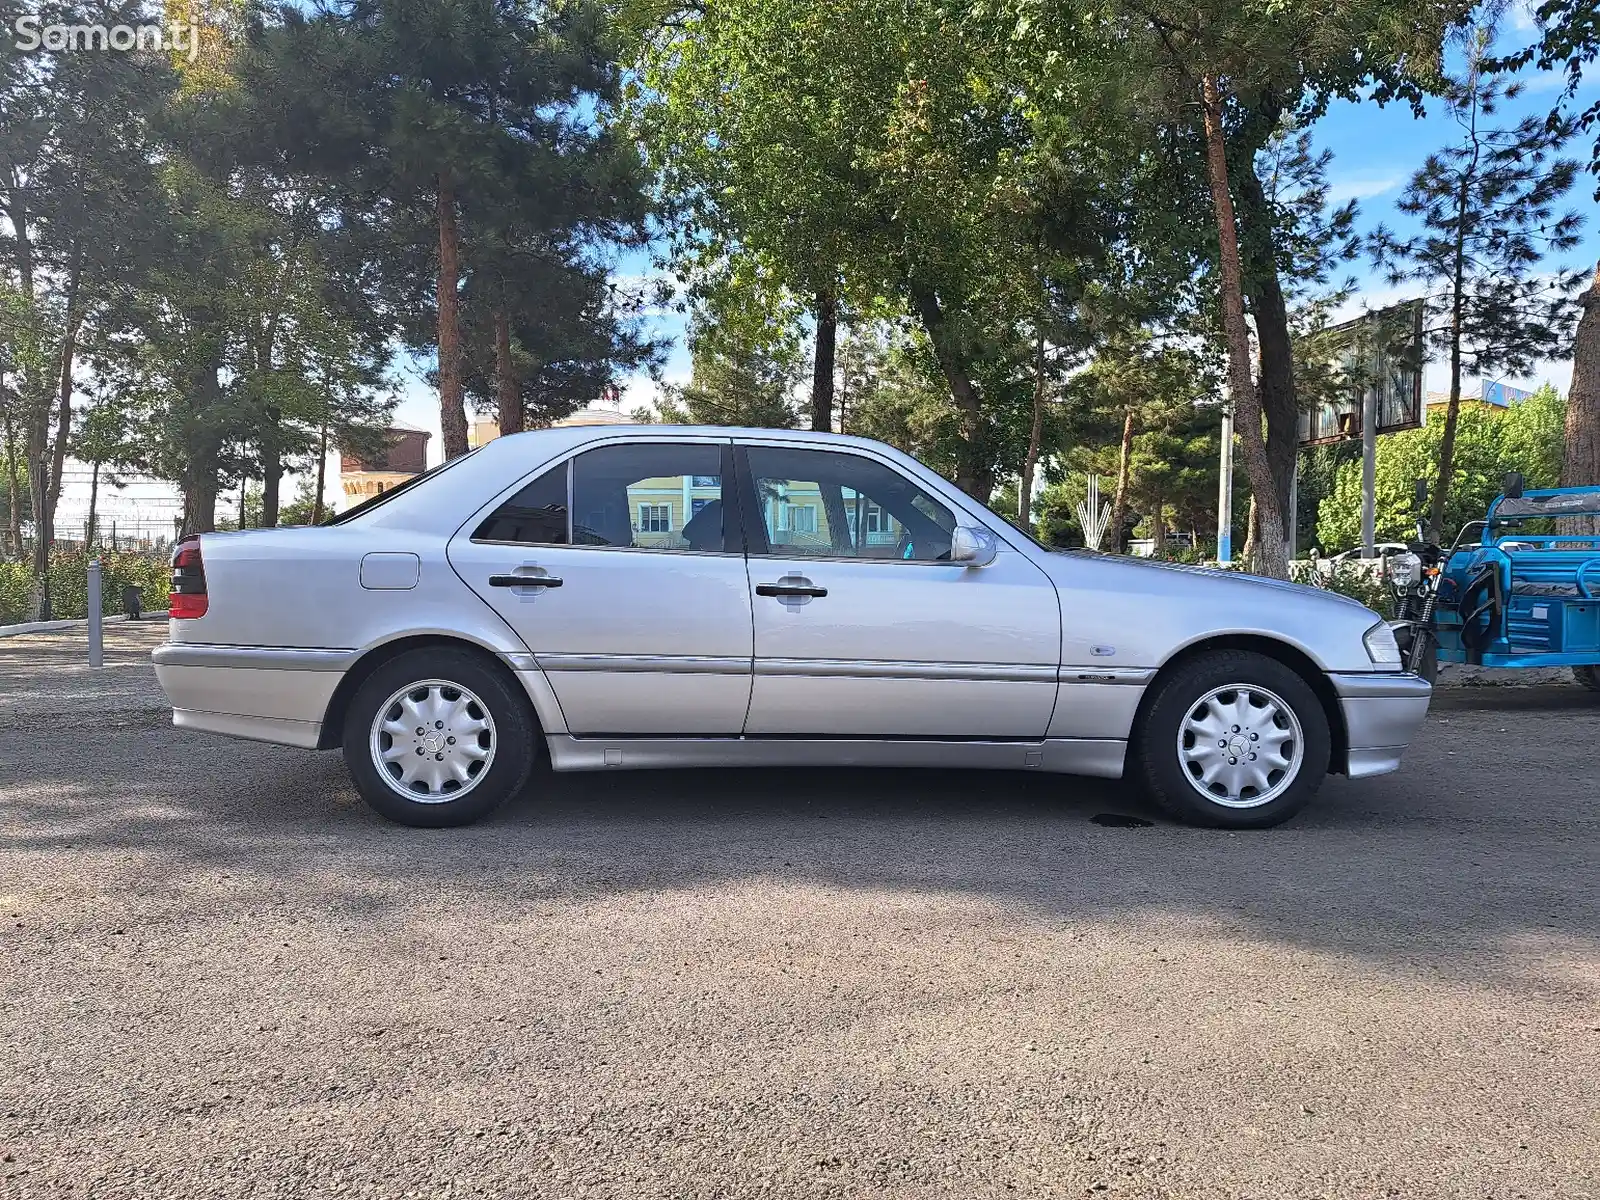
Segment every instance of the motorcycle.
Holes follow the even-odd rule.
[[[1393,556],[1386,562],[1387,581],[1394,597],[1394,619],[1390,621],[1406,669],[1433,683],[1438,671],[1438,643],[1434,618],[1440,575],[1447,556],[1438,544],[1427,540],[1424,515],[1427,499],[1427,481],[1418,478],[1415,488],[1417,507],[1416,540],[1410,543],[1406,553]]]

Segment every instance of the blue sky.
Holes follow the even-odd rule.
[[[1316,145],[1334,153],[1329,173],[1335,202],[1355,198],[1359,204],[1358,228],[1365,234],[1382,222],[1403,233],[1409,228],[1393,207],[1410,179],[1429,153],[1448,143],[1458,131],[1439,103],[1430,104],[1425,118],[1414,118],[1408,106],[1337,102],[1312,131]],[[1596,181],[1584,172],[1567,203],[1585,217],[1584,241],[1568,259],[1551,264],[1590,269],[1600,254],[1600,206],[1591,198]],[[420,369],[405,370],[398,420],[435,433],[430,448],[435,459],[439,455],[439,419],[435,394],[421,382]],[[1558,96],[1564,80],[1558,75],[1526,72],[1524,95],[1501,106],[1496,122],[1510,126],[1527,114],[1545,115]],[[1353,265],[1361,293],[1348,304],[1348,315],[1359,313],[1364,305],[1377,308],[1417,294],[1416,288],[1394,289],[1364,261]],[[674,344],[664,372],[670,382],[687,378],[689,365],[681,316],[667,312],[651,319],[654,334],[672,338]],[[1497,50],[1508,50],[1532,40],[1532,23],[1525,7],[1512,7]],[[1528,377],[1502,380],[1513,385],[1531,387],[1548,380],[1564,390],[1570,380],[1570,361],[1541,363]],[[626,382],[624,409],[647,403],[657,394],[656,385],[642,374]],[[619,275],[641,275],[652,269],[648,254],[636,253],[620,257],[614,266]],[[1444,390],[1448,385],[1444,364],[1430,363],[1425,377],[1428,390]],[[1591,135],[1580,135],[1569,147],[1570,156],[1587,163]],[[1585,82],[1578,99],[1592,101],[1600,76]]]

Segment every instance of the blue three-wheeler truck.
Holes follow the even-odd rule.
[[[1525,490],[1520,474],[1506,477],[1503,493],[1490,504],[1485,518],[1467,523],[1447,550],[1420,538],[1407,552],[1388,559],[1387,572],[1396,599],[1395,631],[1409,668],[1432,680],[1440,661],[1506,668],[1570,666],[1577,681],[1592,690],[1600,690],[1600,532],[1581,532],[1600,524],[1600,486]],[[1418,505],[1426,500],[1426,484],[1418,480]]]

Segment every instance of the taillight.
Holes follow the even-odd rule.
[[[199,537],[195,537],[179,543],[172,556],[172,582],[170,598],[169,617],[175,619],[190,619],[204,616],[209,606]]]

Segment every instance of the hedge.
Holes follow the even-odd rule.
[[[112,615],[122,611],[122,588],[130,583],[142,588],[142,606],[146,612],[164,610],[168,604],[171,570],[169,557],[101,550],[103,614]],[[91,556],[80,547],[54,550],[49,558],[53,619],[80,619],[87,616],[87,565]],[[24,622],[30,619],[31,573],[28,562],[0,561],[0,625]]]

